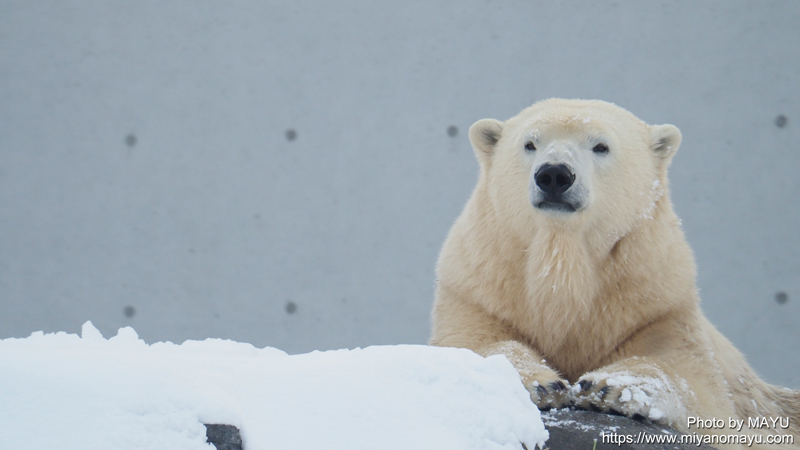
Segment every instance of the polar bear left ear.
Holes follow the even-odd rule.
[[[482,166],[488,167],[490,158],[494,153],[494,147],[500,139],[502,133],[503,123],[494,119],[481,119],[473,124],[469,130],[469,138],[478,159]]]
[[[663,162],[666,168],[669,163],[681,144],[682,136],[678,128],[672,125],[667,124],[665,125],[656,125],[650,127],[650,143],[651,149]]]

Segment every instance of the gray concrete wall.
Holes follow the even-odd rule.
[[[704,310],[768,380],[800,388],[800,179],[800,3],[792,1],[575,2],[487,1],[328,2],[296,1],[0,1],[0,337],[25,336],[35,330],[76,332],[89,319],[106,335],[131,324],[147,342],[218,337],[278,347],[292,352],[393,343],[426,342],[436,259],[442,241],[475,184],[478,169],[465,133],[471,123],[486,116],[505,120],[533,102],[553,96],[603,99],[622,105],[649,123],[673,123],[683,131],[684,143],[671,168],[673,200],[697,257]]]

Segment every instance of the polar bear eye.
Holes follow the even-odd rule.
[[[530,141],[526,143],[525,148],[528,151],[535,151],[536,149],[535,145],[533,144],[534,143]]]
[[[603,144],[598,144],[592,149],[594,153],[603,154],[608,153],[609,149],[607,145]]]

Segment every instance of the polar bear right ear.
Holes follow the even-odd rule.
[[[658,125],[650,127],[651,143],[651,148],[662,162],[662,166],[667,167],[680,145],[682,140],[682,135],[678,128],[673,125],[665,124],[667,125]]]
[[[469,139],[481,164],[487,163],[489,157],[493,156],[495,146],[500,139],[502,133],[503,123],[494,119],[482,119],[473,124],[469,130]]]

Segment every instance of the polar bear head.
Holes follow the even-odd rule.
[[[587,227],[601,228],[611,235],[622,236],[643,220],[652,219],[658,202],[666,193],[666,170],[681,141],[680,131],[673,125],[650,126],[618,106],[600,101],[550,99],[537,103],[505,122],[489,119],[480,120],[470,128],[469,136],[481,166],[481,180],[496,211],[520,231],[544,226],[566,230],[581,230]]]

